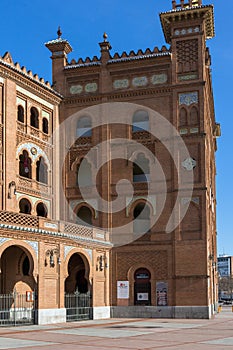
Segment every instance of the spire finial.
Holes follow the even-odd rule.
[[[60,26],[59,26],[57,31],[58,39],[60,39],[62,34]]]
[[[107,33],[105,31],[103,35],[104,42],[106,42],[108,37]]]

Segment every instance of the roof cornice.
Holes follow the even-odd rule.
[[[193,18],[199,18],[202,16],[205,20],[206,38],[209,39],[215,37],[214,20],[214,9],[213,5],[202,5],[200,6],[190,7],[175,9],[166,12],[160,13],[160,19],[164,34],[167,43],[171,44],[171,27],[172,23],[177,22],[181,20]]]
[[[43,98],[51,100],[58,104],[62,100],[63,96],[57,92],[51,87],[49,82],[44,82],[44,79],[39,79],[38,75],[33,75],[31,71],[27,71],[25,67],[21,68],[17,62],[16,64],[5,62],[4,59],[0,58],[0,72],[3,77],[13,79],[15,82],[28,87],[35,91],[35,93],[38,93],[43,96]]]

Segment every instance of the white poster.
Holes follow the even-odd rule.
[[[128,299],[129,297],[129,281],[117,281],[117,298],[120,299]]]
[[[148,301],[149,299],[149,294],[147,293],[137,293],[137,300],[140,301]]]
[[[157,306],[166,306],[168,305],[167,296],[168,290],[168,286],[167,282],[157,282],[156,285],[157,302]]]

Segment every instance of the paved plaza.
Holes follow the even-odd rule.
[[[184,350],[188,349],[193,350],[199,349],[208,350],[220,350],[233,349],[233,314],[230,307],[223,307],[222,312],[216,315],[215,319],[209,320],[145,319],[116,319],[93,321],[87,321],[54,325],[21,327],[11,328],[0,328],[0,349],[47,350],[66,350],[70,349],[81,350],[104,350],[129,349],[140,350],[167,349],[171,350],[175,349]]]

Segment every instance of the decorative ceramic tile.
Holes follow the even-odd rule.
[[[91,249],[84,249],[84,250],[88,255],[89,256],[91,261],[92,261],[93,255],[93,253]]]
[[[81,85],[74,85],[70,87],[70,93],[73,94],[78,94],[82,93],[83,89],[83,86]]]
[[[186,105],[188,106],[195,103],[195,104],[198,103],[198,92],[190,92],[186,93],[180,93],[179,96],[179,105]]]
[[[197,128],[190,128],[190,133],[195,134],[193,133],[198,133],[199,132],[199,128],[195,127]]]
[[[64,249],[64,258],[65,260],[68,254],[69,254],[72,249],[74,249],[74,247],[70,246],[65,246]]]
[[[151,78],[151,80],[152,84],[157,85],[155,84],[160,84],[168,82],[167,81],[167,74],[156,74],[158,75],[153,75]]]
[[[182,164],[183,168],[184,168],[188,171],[194,170],[193,169],[196,165],[197,164],[196,160],[192,159],[194,158],[188,157],[190,158],[184,159],[186,160],[182,162]]]
[[[98,87],[97,83],[89,83],[85,85],[85,91],[90,93],[91,92],[96,92]]]
[[[27,244],[31,246],[36,253],[37,258],[38,256],[38,242],[32,241],[25,241]]]
[[[184,128],[183,128],[181,129],[180,130],[180,135],[183,135],[188,134],[188,129]]]
[[[179,82],[180,81],[183,81],[194,80],[198,78],[197,74],[188,74],[186,75],[182,75],[178,77]]]
[[[181,198],[181,203],[182,205],[186,205],[192,202],[198,205],[200,204],[200,199],[199,197],[195,197],[189,198],[188,198],[185,197]]]
[[[133,86],[137,87],[140,86],[146,86],[148,84],[148,80],[146,76],[142,76],[144,77],[135,77],[132,81]]]
[[[127,79],[123,79],[121,80],[115,80],[113,84],[114,89],[117,89],[128,88],[129,84],[129,80]]]
[[[1,245],[10,240],[9,238],[1,237],[0,238],[0,245]]]

